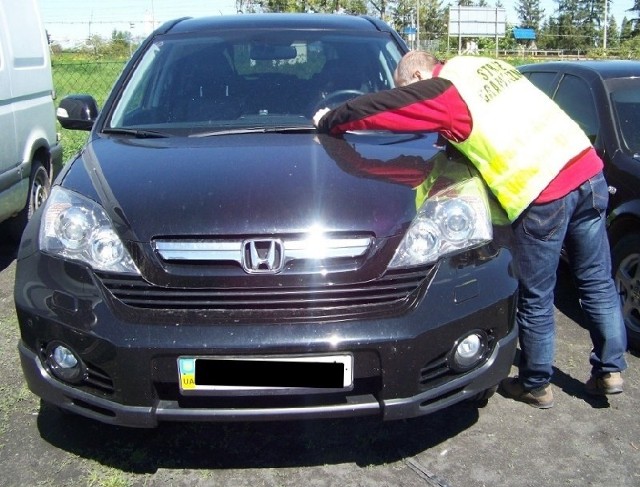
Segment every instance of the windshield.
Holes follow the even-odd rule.
[[[624,145],[633,155],[640,154],[640,78],[629,78],[610,83],[612,103],[616,117],[616,122],[620,136]]]
[[[208,33],[207,37],[163,36],[150,45],[136,66],[114,108],[107,128],[147,130],[192,134],[245,129],[311,128],[313,115],[318,108],[336,105],[358,95],[393,88],[393,73],[402,53],[392,37],[383,33],[355,33],[328,31],[267,31],[253,30]]]

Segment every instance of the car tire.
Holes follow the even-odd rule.
[[[629,349],[640,350],[640,233],[633,233],[622,238],[614,246],[612,252],[612,269],[616,287],[620,295],[623,317],[627,333]]]
[[[37,209],[44,204],[51,190],[51,180],[49,174],[44,166],[40,161],[33,160],[29,184],[29,191],[25,208],[14,217],[7,221],[8,229],[8,234],[11,240],[15,242],[19,242],[25,227],[28,222]]]

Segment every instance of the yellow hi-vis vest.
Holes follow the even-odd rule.
[[[538,196],[568,162],[590,146],[590,141],[578,125],[547,96],[521,75],[513,66],[498,60],[472,56],[453,57],[444,66],[439,76],[452,82],[469,108],[473,125],[469,136],[465,141],[454,144],[478,169],[487,184],[507,213],[510,220],[514,221]]]

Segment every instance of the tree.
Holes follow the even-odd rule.
[[[446,37],[448,30],[448,6],[443,6],[443,0],[424,0],[421,2],[420,17],[420,25],[421,39],[428,40],[434,40]]]
[[[586,48],[595,46],[602,47],[602,42],[604,15],[604,3],[600,0],[578,0],[579,10],[579,14],[577,18],[577,26],[584,41],[581,45]]]
[[[621,42],[623,42],[633,37],[634,35],[634,26],[633,22],[626,17],[624,17],[621,24],[620,34],[620,38]]]
[[[104,46],[105,55],[119,57],[127,57],[131,55],[132,51],[132,35],[130,32],[120,31],[113,29],[111,36],[111,40],[109,44]]]
[[[403,32],[405,27],[414,27],[416,19],[416,10],[415,12],[416,4],[414,0],[399,0],[392,14],[393,16],[392,24],[396,31]]]
[[[329,13],[364,14],[367,12],[367,4],[366,0],[236,0],[236,5],[242,12],[254,12],[258,11],[273,12],[306,12]]]
[[[519,24],[520,27],[532,28],[537,32],[539,31],[545,11],[540,7],[540,0],[519,0],[516,5],[515,9],[518,16]]]
[[[377,14],[377,16],[384,20],[387,19],[387,11],[389,0],[369,0],[369,3]]]
[[[342,8],[342,12],[349,14],[366,14],[368,9],[367,8],[367,0],[342,0],[340,3],[340,7]]]
[[[101,36],[97,34],[93,34],[86,40],[85,44],[88,49],[92,51],[93,55],[97,57],[102,51],[105,44],[104,40]]]
[[[607,48],[616,48],[620,46],[620,33],[614,16],[609,16],[608,20],[607,35]]]
[[[631,23],[632,35],[635,36],[640,33],[640,0],[634,0],[634,4],[632,8],[627,10],[636,14],[634,18],[629,19],[630,25]]]
[[[416,27],[416,20],[419,21],[419,35],[421,43],[426,41],[430,41],[429,50],[437,50],[438,46],[434,46],[434,41],[445,39],[447,34],[448,6],[443,6],[443,0],[420,0],[420,3],[415,0],[398,0],[395,7],[392,12],[393,19],[391,23],[398,32],[403,32],[406,27]],[[416,19],[416,7],[419,3],[420,9],[418,19]]]
[[[262,0],[257,2],[264,11],[269,12],[300,12],[303,5],[302,2],[295,0]]]
[[[634,29],[638,29],[638,24],[640,21],[640,0],[634,0],[634,2],[633,7],[632,7],[626,11],[633,12],[636,14],[633,18],[629,19],[632,24]]]
[[[591,41],[594,34],[589,22],[591,17],[591,11],[585,8],[585,0],[558,0],[558,15],[554,23],[557,30],[557,48],[568,50],[586,50],[592,46]]]
[[[260,0],[236,0],[236,11],[240,13],[254,13],[259,12],[261,8],[261,4]]]

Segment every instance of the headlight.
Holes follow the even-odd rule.
[[[40,249],[44,252],[65,258],[83,262],[98,270],[117,272],[139,273],[120,239],[113,229],[111,222],[103,208],[93,201],[57,186],[52,189],[45,205],[39,236]]]
[[[476,247],[490,241],[493,237],[487,195],[483,184],[479,178],[473,178],[447,188],[427,199],[419,210],[399,246],[390,264],[391,268],[414,266],[433,263],[445,255]]]

